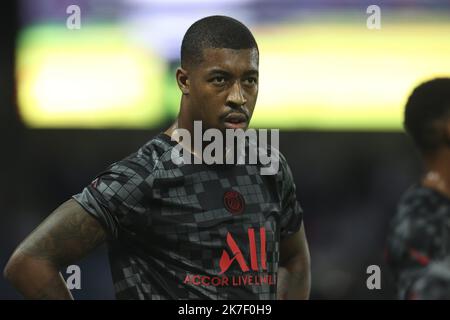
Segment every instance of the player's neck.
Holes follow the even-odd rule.
[[[179,139],[178,135],[174,134],[174,132],[178,129],[185,129],[191,132],[187,127],[183,126],[182,121],[180,121],[180,117],[178,117],[175,121],[164,133],[169,136],[171,137],[171,139],[182,145],[184,149],[185,149],[195,156],[195,157],[199,157],[201,160],[201,155],[198,153],[202,151],[197,151],[192,148],[193,144],[193,141],[184,141],[183,139]]]
[[[176,120],[175,121],[170,128],[168,128],[165,132],[166,135],[172,136],[174,132],[178,129],[182,129],[187,130],[192,138],[193,140],[195,137],[196,133],[194,129],[194,119],[190,111],[191,105],[190,107],[183,96],[182,99],[179,112],[179,113]],[[191,145],[193,145],[193,141],[191,141]]]
[[[425,174],[422,180],[422,185],[433,189],[443,194],[450,199],[450,148],[443,148],[434,155],[425,158],[425,162],[426,168]]]
[[[201,148],[195,149],[195,144],[193,140],[189,141],[185,141],[185,139],[179,139],[179,135],[173,133],[175,133],[177,129],[185,129],[191,132],[183,123],[182,119],[179,116],[174,123],[163,133],[171,137],[171,139],[182,145],[184,149],[190,152],[194,156],[200,159],[203,159],[203,151],[208,144],[212,142],[208,141],[204,141],[200,138],[202,140],[202,144],[199,144]],[[228,148],[226,144],[222,147],[225,148],[222,150],[223,158],[221,163],[234,163],[235,158],[234,152],[230,152],[232,148]],[[196,139],[192,134],[190,139]]]

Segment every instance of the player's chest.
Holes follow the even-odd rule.
[[[266,219],[271,215],[278,215],[280,210],[279,196],[275,185],[271,179],[256,174],[250,175],[242,169],[234,174],[223,174],[212,171],[202,171],[164,179],[155,180],[152,197],[151,196],[152,207],[157,207],[161,217],[173,217],[181,222],[185,219],[189,220],[193,217],[198,222],[210,220],[214,218],[221,219],[235,219],[240,216],[242,220]]]

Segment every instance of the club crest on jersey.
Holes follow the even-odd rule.
[[[227,211],[234,215],[241,214],[242,214],[245,208],[245,202],[243,196],[238,192],[234,190],[230,190],[230,191],[225,192],[223,200],[224,201],[224,205]]]

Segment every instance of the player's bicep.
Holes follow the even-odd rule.
[[[59,207],[48,217],[20,244],[16,251],[16,254],[22,254],[36,258],[46,260],[59,267],[69,264],[82,258],[106,240],[106,234],[99,222],[88,213],[74,200],[70,199],[64,203]]]

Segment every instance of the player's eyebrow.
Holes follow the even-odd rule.
[[[246,70],[243,74],[243,76],[251,76],[251,75],[255,76],[259,76],[259,71],[255,69],[249,69],[251,70]]]
[[[212,69],[208,71],[208,75],[210,76],[212,75],[216,75],[231,76],[231,73],[222,69],[218,68],[212,68]]]
[[[208,76],[217,75],[228,76],[232,76],[232,73],[229,72],[220,68],[212,68],[212,69],[208,71]],[[256,69],[251,69],[244,71],[242,75],[244,76],[255,75],[253,76],[257,76],[259,75],[259,71]]]

